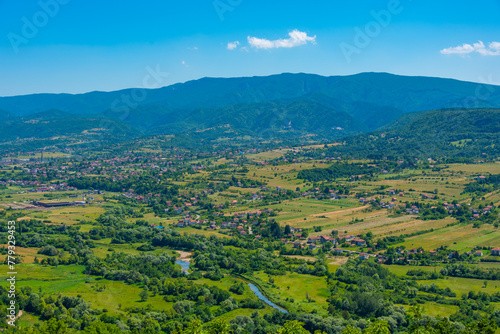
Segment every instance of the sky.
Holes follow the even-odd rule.
[[[363,72],[386,72],[403,75],[440,77],[500,85],[500,0],[469,1],[389,0],[384,1],[284,0],[153,0],[147,1],[103,0],[0,0],[0,97],[38,93],[82,93],[92,91],[110,91],[133,87],[154,88],[206,77],[262,76],[281,73],[312,73],[327,76],[353,74]]]

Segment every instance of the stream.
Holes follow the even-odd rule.
[[[180,265],[182,269],[182,270],[185,274],[189,274],[188,271],[190,264],[191,263],[187,261],[177,260],[176,259],[175,263]]]
[[[263,294],[258,287],[251,283],[247,283],[253,293],[257,296],[257,298],[261,300],[266,304],[279,311],[283,313],[289,313],[288,311],[280,307],[271,301],[266,297]],[[188,272],[190,264],[191,263],[187,261],[177,260],[174,262],[182,267],[182,271],[186,274],[190,274]]]
[[[288,311],[280,307],[272,302],[262,294],[258,287],[251,283],[248,283],[249,286],[253,293],[261,300],[268,305],[279,311],[283,313],[289,313]]]

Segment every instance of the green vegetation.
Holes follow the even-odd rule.
[[[41,136],[29,142],[22,139],[1,146],[4,157],[0,172],[0,218],[9,224],[0,225],[1,243],[0,328],[6,333],[328,333],[497,333],[500,322],[500,218],[500,165],[497,160],[498,109],[444,110],[407,114],[411,107],[402,103],[387,104],[387,117],[370,126],[382,108],[376,101],[338,105],[329,86],[334,81],[299,75],[274,77],[278,91],[286,77],[292,90],[306,79],[324,88],[285,100],[257,92],[252,101],[236,97],[224,104],[218,90],[207,104],[198,105],[190,98],[171,101],[171,106],[138,106],[126,121],[151,136],[132,139],[131,126],[115,121],[124,131],[119,140],[94,141],[97,131],[86,131],[103,117],[117,118],[108,111],[98,117],[56,111],[20,117],[11,116],[1,119],[18,129],[29,121],[28,131],[40,131]],[[16,330],[6,323],[9,300],[15,300]],[[371,133],[343,138],[325,145],[325,141],[369,130],[399,118],[397,122]],[[398,94],[411,94],[394,77],[382,75]],[[16,273],[16,297],[9,296],[9,267],[14,266]],[[43,127],[67,122],[68,129],[50,136]],[[168,124],[150,121],[152,117],[172,117]],[[430,104],[438,104],[447,94],[436,93]],[[184,103],[191,103],[182,115],[174,111]],[[99,113],[100,103],[89,102],[89,109]],[[38,98],[18,106],[20,113]],[[186,98],[191,89],[178,88]],[[39,147],[46,148],[41,162]],[[203,79],[194,86],[207,87]],[[136,112],[147,110],[142,120]],[[226,93],[234,89],[221,84]]]

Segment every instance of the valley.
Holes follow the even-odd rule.
[[[481,161],[472,159],[459,162],[436,156],[431,159],[374,159],[337,156],[338,145],[297,146],[204,152],[162,148],[154,138],[126,143],[127,150],[117,156],[98,150],[88,157],[45,152],[44,161],[28,153],[9,157],[0,171],[0,213],[5,221],[15,221],[17,282],[24,314],[17,320],[20,328],[44,328],[55,321],[57,303],[74,303],[104,324],[116,324],[122,328],[170,332],[195,326],[191,319],[195,316],[208,326],[225,326],[229,329],[248,328],[249,324],[266,328],[300,321],[309,330],[321,329],[329,333],[328,321],[341,326],[353,326],[365,316],[384,317],[387,325],[393,329],[406,326],[400,317],[416,317],[420,313],[476,326],[478,318],[495,320],[499,300],[500,259],[496,252],[500,245],[499,219],[500,191],[496,178],[500,171],[500,162],[486,154]],[[287,311],[284,315],[259,299],[252,289],[258,289],[268,301]],[[370,308],[352,305],[377,300]],[[7,272],[7,259],[1,270]]]

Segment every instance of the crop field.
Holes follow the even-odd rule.
[[[314,168],[327,168],[330,164],[311,159],[306,163],[274,164],[270,162],[283,156],[286,150],[274,150],[257,154],[245,155],[252,161],[269,163],[238,166],[230,159],[213,160],[212,165],[228,164],[226,168],[182,174],[173,182],[181,188],[172,200],[193,218],[213,222],[232,221],[234,213],[272,209],[273,213],[263,218],[268,226],[274,219],[281,227],[281,234],[273,239],[269,230],[252,224],[253,233],[242,236],[235,230],[219,229],[213,230],[205,223],[195,227],[177,227],[177,221],[185,215],[165,213],[164,206],[157,210],[154,205],[164,205],[165,201],[150,205],[151,196],[140,202],[127,199],[119,193],[106,192],[106,196],[84,194],[95,198],[88,205],[53,208],[42,208],[11,210],[4,206],[3,214],[14,214],[20,226],[31,219],[42,220],[47,228],[63,225],[75,227],[78,234],[85,236],[93,255],[104,261],[115,252],[135,256],[146,254],[156,256],[165,252],[179,258],[179,253],[188,254],[188,258],[204,252],[209,242],[195,249],[185,248],[182,243],[177,246],[151,247],[151,240],[138,240],[122,243],[112,242],[117,226],[107,223],[101,227],[99,217],[130,204],[130,211],[119,219],[122,228],[133,229],[140,227],[159,233],[153,224],[179,233],[176,238],[188,238],[195,234],[211,239],[221,238],[224,249],[246,253],[249,257],[238,265],[255,260],[257,255],[268,252],[274,257],[263,265],[284,261],[283,266],[244,272],[242,276],[224,268],[225,263],[209,262],[217,257],[210,253],[199,262],[206,266],[192,282],[228,291],[234,303],[244,303],[248,300],[257,301],[257,296],[248,288],[247,280],[256,284],[268,299],[294,313],[304,313],[328,316],[329,297],[336,292],[328,286],[326,276],[300,273],[293,269],[308,260],[307,273],[320,265],[333,275],[349,261],[357,261],[360,252],[368,252],[372,255],[385,255],[386,249],[369,249],[378,238],[402,236],[387,246],[402,250],[422,247],[426,252],[444,246],[463,254],[477,247],[500,247],[500,229],[491,223],[458,222],[460,218],[449,215],[435,219],[428,219],[417,213],[405,214],[404,207],[415,204],[435,208],[445,201],[474,206],[500,203],[500,189],[473,199],[471,195],[463,193],[464,188],[477,174],[498,173],[500,164],[481,164],[476,170],[465,164],[454,164],[440,170],[418,169],[377,175],[370,179],[352,180],[348,177],[326,182],[313,182],[297,179],[299,171]],[[22,263],[17,264],[19,287],[30,286],[35,293],[64,295],[82,298],[98,310],[105,310],[110,316],[127,317],[131,309],[175,313],[172,302],[166,302],[163,294],[149,291],[146,302],[139,295],[143,290],[143,283],[129,284],[124,281],[113,281],[84,273],[85,265],[41,265],[36,262],[52,260],[53,256],[38,254],[41,247],[20,247],[16,249]],[[363,238],[371,234],[370,246],[359,247],[354,244],[340,246],[354,252],[349,256],[339,255],[328,249],[309,250],[305,239],[283,234],[286,225],[305,230],[311,237],[329,235],[335,230],[340,236],[353,235]],[[433,280],[416,280],[419,285],[435,283],[441,289],[450,288],[458,300],[470,291],[480,291],[490,294],[498,293],[500,285],[497,281],[454,277],[446,277]],[[0,190],[0,203],[25,203],[37,199],[62,201],[79,200],[86,191],[34,193],[18,186],[11,186]],[[233,172],[235,177],[263,182],[267,189],[263,192],[260,186],[244,188],[232,184],[215,193],[199,196],[206,183],[215,182],[220,185],[232,180]],[[251,317],[256,311],[261,315],[272,313],[272,308],[255,309],[242,307],[223,312],[213,304],[214,320],[230,321],[236,317]],[[446,263],[431,263],[435,266],[419,265],[382,265],[402,280],[411,279],[405,274],[411,269],[439,273]],[[459,311],[459,306],[438,304],[437,299],[423,304],[425,314],[447,317]],[[331,189],[341,185],[350,191],[345,199],[326,199],[319,190],[325,185]],[[44,237],[50,243],[72,243],[75,237],[57,230]],[[359,197],[372,198],[382,202],[393,202],[395,207],[389,209],[360,201]],[[33,314],[27,314],[20,319],[19,325],[30,326],[43,320]],[[500,263],[482,262],[477,258],[469,266],[500,270]],[[230,290],[241,282],[245,282],[240,295]],[[216,266],[221,274],[216,280],[209,277],[214,274],[210,266]],[[487,248],[482,259],[497,260]],[[350,292],[339,280],[339,294]],[[303,249],[294,249],[293,242],[297,240],[303,244]],[[143,166],[123,170],[148,172]],[[262,194],[265,199],[249,199],[253,193]],[[183,205],[195,196],[201,203]],[[91,230],[104,233],[97,237],[88,237]],[[178,282],[181,278],[164,277],[165,282]],[[423,199],[422,194],[435,195],[437,199]],[[265,236],[258,242],[253,238],[257,233]],[[427,292],[418,291],[419,296],[434,296]],[[218,206],[234,200],[238,202],[222,207]],[[203,205],[209,202],[215,206],[211,209]],[[65,250],[62,256],[68,256],[70,250]],[[210,214],[221,211],[222,216]],[[388,195],[393,188],[396,195]],[[79,197],[68,197],[76,192]],[[155,155],[155,149],[146,152]],[[197,159],[203,165],[206,159]],[[292,192],[279,191],[278,187]],[[247,225],[243,230],[251,232]],[[197,266],[197,260],[189,263]]]
[[[375,217],[371,217],[363,218],[367,221],[341,226],[340,230],[347,234],[363,234],[370,231],[377,236],[394,236],[413,233],[433,229],[439,229],[453,222],[453,218],[447,218],[435,221],[425,221],[417,219],[414,217],[406,215],[394,218],[386,217],[379,218]]]
[[[478,245],[489,247],[497,247],[500,242],[500,230],[488,225],[480,228],[475,228],[470,224],[462,225],[446,227],[439,229],[429,233],[408,238],[402,245],[408,248],[421,247],[425,249],[434,249],[441,246],[445,246],[462,251],[467,251]]]

